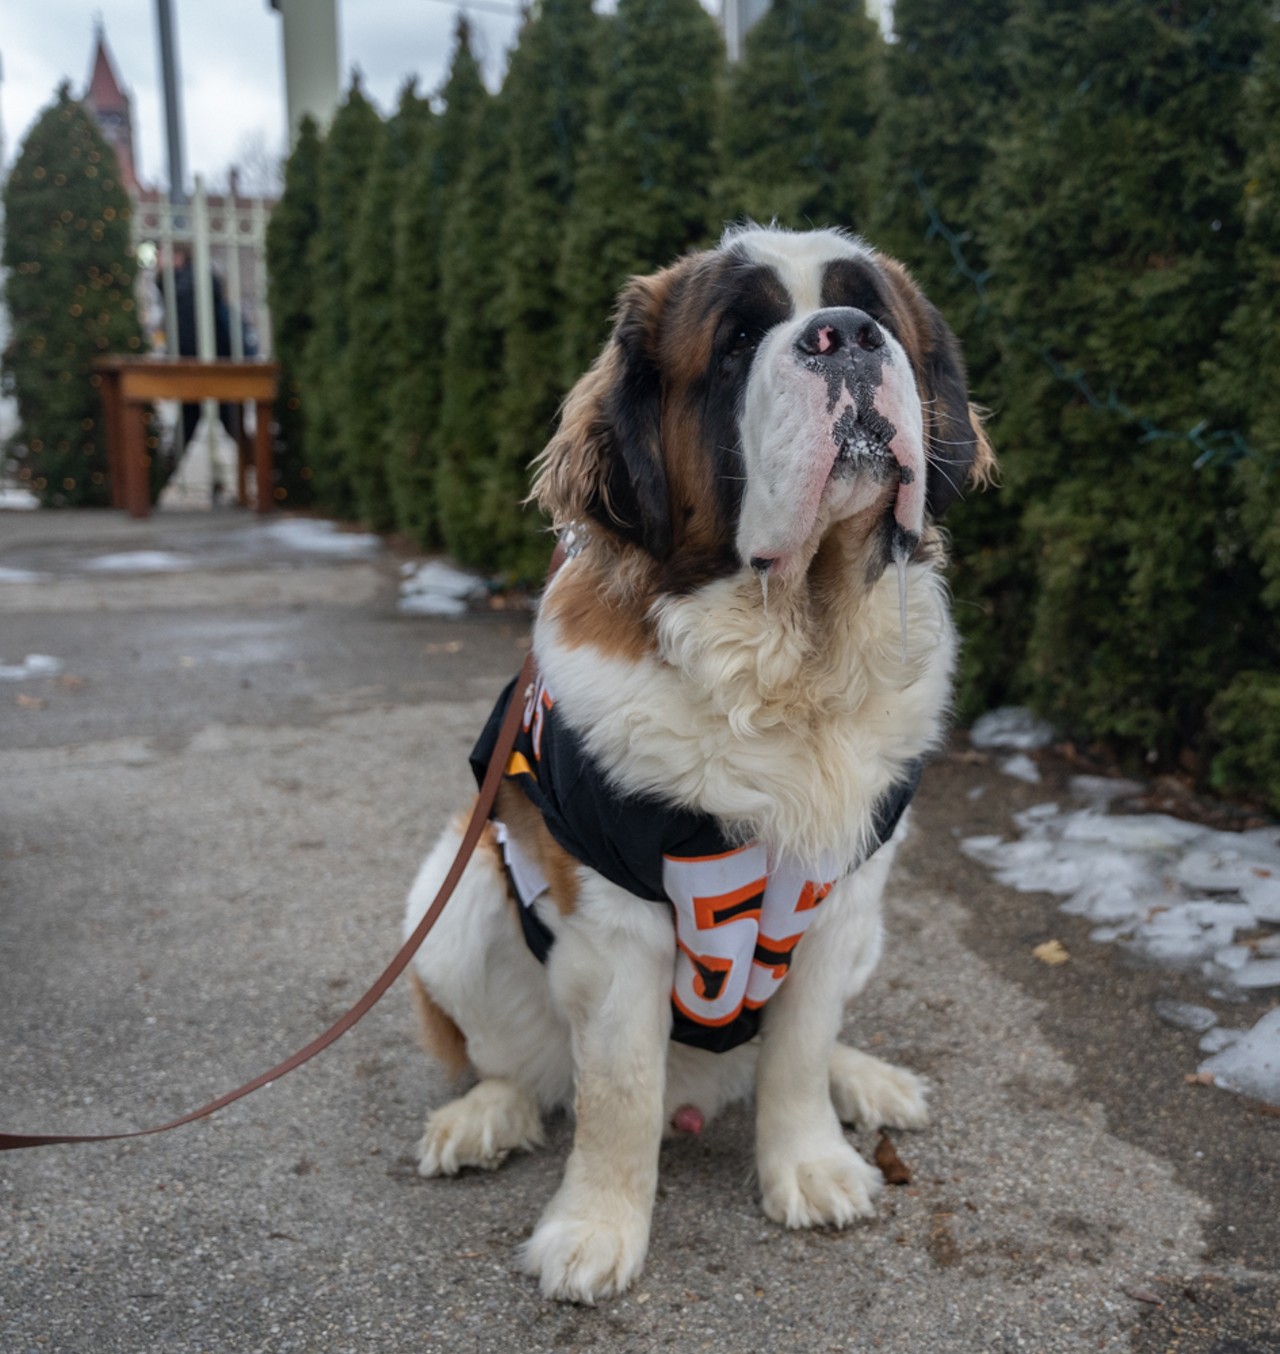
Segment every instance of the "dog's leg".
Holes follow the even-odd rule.
[[[575,911],[559,925],[549,964],[551,985],[571,1027],[576,1082],[574,1143],[562,1182],[521,1255],[526,1272],[538,1277],[545,1295],[586,1304],[624,1291],[639,1274],[647,1251],[662,1131],[665,1064],[671,1020],[670,1005],[675,949],[672,918],[667,909],[635,898],[585,869]]]
[[[413,963],[412,985],[429,1046],[455,1079],[472,1066],[480,1079],[472,1091],[429,1114],[417,1152],[419,1171],[426,1176],[451,1175],[468,1166],[494,1170],[513,1151],[530,1149],[542,1143],[541,1109],[566,1102],[572,1085],[567,1026],[554,1008],[543,968],[525,946],[492,836],[485,834],[464,873],[454,898]],[[460,844],[460,824],[451,824],[423,866],[408,898],[404,928],[408,935],[434,896]]]
[[[462,1097],[432,1112],[427,1119],[423,1137],[418,1146],[418,1171],[423,1176],[452,1175],[467,1167],[495,1170],[513,1150],[531,1150],[543,1142],[541,1115],[536,1100],[516,1083],[499,1077],[483,1080]]]
[[[797,947],[789,976],[766,1009],[757,1073],[757,1164],[766,1215],[790,1227],[844,1225],[872,1213],[874,1197],[881,1187],[880,1173],[864,1161],[844,1137],[831,1094],[831,1061],[846,999],[863,984],[877,960],[881,942],[879,898],[892,852],[884,850],[833,890]]]
[[[832,1099],[838,1116],[843,1123],[870,1129],[882,1127],[920,1129],[928,1124],[927,1089],[921,1078],[907,1070],[842,1044],[836,1044],[830,1062],[830,1086]]]

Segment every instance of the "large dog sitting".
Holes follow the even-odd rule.
[[[880,1177],[846,1140],[840,1121],[918,1127],[927,1121],[923,1087],[912,1074],[836,1043],[845,1006],[864,986],[882,947],[880,899],[922,758],[944,735],[954,648],[937,521],[967,480],[983,480],[994,462],[969,400],[956,340],[901,266],[841,232],[746,228],[623,290],[612,339],[567,399],[558,432],[541,457],[533,495],[574,547],[543,596],[534,633],[537,686],[505,693],[472,759],[480,768],[508,700],[524,703],[522,731],[485,838],[412,973],[428,1046],[453,1070],[479,1077],[469,1093],[429,1115],[418,1155],[425,1176],[489,1167],[540,1142],[542,1111],[572,1103],[577,1126],[563,1181],[522,1253],[547,1295],[586,1302],[620,1292],[637,1277],[646,1254],[663,1129],[699,1130],[722,1106],[755,1090],[758,1179],[766,1214],[788,1226],[843,1225],[870,1213]],[[452,827],[424,864],[408,899],[406,934],[423,914],[455,853],[461,827]]]

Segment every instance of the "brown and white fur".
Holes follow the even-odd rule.
[[[542,456],[533,495],[559,528],[574,526],[581,547],[546,589],[534,631],[535,656],[564,717],[618,788],[717,816],[733,834],[758,839],[775,855],[855,863],[870,837],[873,809],[907,764],[937,745],[944,732],[955,648],[937,521],[966,480],[983,480],[994,463],[968,399],[956,340],[901,267],[843,232],[746,228],[623,290],[612,340],[568,397],[558,432]],[[918,1128],[927,1121],[924,1088],[916,1076],[836,1042],[846,1005],[863,988],[881,953],[881,894],[902,830],[833,888],[796,949],[789,977],[766,1007],[759,1038],[716,1055],[669,1041],[675,939],[670,908],[637,899],[563,852],[518,790],[505,785],[496,814],[539,861],[552,893],[537,906],[556,939],[545,967],[525,947],[492,835],[482,844],[437,928],[415,960],[413,978],[428,1044],[455,1073],[474,1068],[475,1087],[429,1115],[418,1158],[424,1176],[498,1166],[510,1152],[539,1145],[544,1111],[572,1104],[576,1131],[562,1182],[521,1255],[549,1296],[588,1303],[622,1291],[639,1275],[647,1249],[661,1138],[673,1122],[698,1124],[755,1090],[757,1176],[765,1214],[788,1227],[842,1226],[871,1213],[880,1178],[845,1138],[841,1122]],[[428,906],[459,842],[452,826],[423,865],[407,902],[406,934]],[[883,434],[869,458],[850,455],[841,438],[867,421]]]

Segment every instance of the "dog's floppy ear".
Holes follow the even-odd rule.
[[[673,548],[667,481],[661,450],[662,387],[660,373],[651,347],[656,313],[665,290],[659,278],[634,278],[621,293],[614,331],[602,354],[566,397],[556,433],[535,464],[536,473],[531,496],[559,528],[573,521],[591,520],[664,560]]]
[[[967,379],[958,341],[935,307],[922,297],[929,325],[929,350],[922,364],[925,386],[922,395],[926,411],[927,509],[934,520],[940,520],[954,501],[961,497],[967,484],[984,487],[992,481],[996,468],[995,456],[978,411],[968,399]]]
[[[904,344],[912,359],[924,409],[927,470],[926,508],[934,521],[940,520],[969,484],[984,487],[996,476],[996,459],[978,410],[969,402],[965,369],[958,341],[936,307],[930,303],[901,265],[880,255],[879,263],[893,286],[895,315],[900,318]]]

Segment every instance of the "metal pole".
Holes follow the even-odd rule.
[[[175,234],[174,211],[172,204],[162,204],[160,215],[161,225],[161,265],[163,270],[166,347],[169,356],[179,357],[179,342],[176,288],[176,271],[174,261]]]
[[[194,231],[193,266],[196,309],[197,355],[203,362],[217,358],[210,228],[207,199],[202,176],[197,174],[194,181],[193,222]],[[215,399],[205,399],[202,403],[210,468],[215,487],[221,478],[218,454],[218,405]]]
[[[174,39],[174,27],[170,0],[155,0],[159,35],[165,110],[170,203],[181,205],[186,202],[184,160],[183,155],[181,106],[179,102],[176,51]]]

